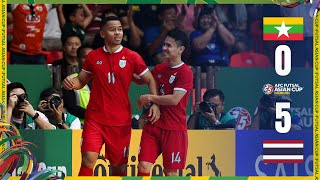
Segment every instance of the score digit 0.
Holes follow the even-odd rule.
[[[280,45],[276,48],[275,55],[275,70],[278,75],[283,76],[287,76],[291,71],[291,49],[286,45]],[[276,115],[275,128],[277,132],[282,133],[286,133],[290,131],[291,125],[291,116],[289,112],[288,112],[290,108],[290,102],[276,102]],[[283,122],[282,120],[283,117]]]

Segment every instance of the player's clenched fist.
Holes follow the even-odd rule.
[[[63,82],[63,85],[66,90],[72,90],[74,88],[74,84],[73,77],[71,74],[70,76],[66,77]]]

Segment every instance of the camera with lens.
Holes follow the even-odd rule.
[[[216,106],[214,103],[204,101],[199,104],[200,110],[202,112],[207,112],[211,113],[212,112],[211,109],[215,112]]]
[[[18,99],[17,101],[17,105],[19,105],[25,101],[26,100],[28,100],[28,98],[27,94],[20,94],[22,95],[17,95]]]
[[[57,109],[59,107],[62,101],[60,97],[58,96],[51,96],[50,100],[47,102],[49,103],[51,108],[53,108],[53,104]]]
[[[274,96],[267,95],[263,95],[260,99],[260,104],[262,108],[267,108],[274,107],[276,100]]]

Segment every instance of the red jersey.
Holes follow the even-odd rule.
[[[122,46],[118,50],[113,53],[108,52],[105,47],[94,50],[89,53],[83,65],[83,70],[92,75],[92,86],[89,103],[86,110],[85,119],[89,121],[89,119],[108,126],[124,126],[131,125],[132,122],[131,117],[131,105],[129,100],[128,93],[133,74],[134,73],[140,76],[144,75],[148,70],[148,69],[140,55]]]
[[[193,88],[193,73],[190,68],[190,67],[183,63],[170,68],[167,62],[164,62],[154,67],[152,73],[159,87],[158,92],[159,95],[168,95],[173,94],[174,91],[185,91],[186,93],[177,105],[172,105],[160,106],[160,114],[161,112],[160,118],[154,125],[160,128],[168,130],[187,130],[186,115],[186,110],[189,97],[191,92]]]
[[[21,53],[29,55],[36,55],[42,53],[42,46],[43,34],[47,15],[48,11],[46,5],[42,4],[33,4],[33,9],[34,15],[32,12],[28,4],[20,4],[12,11],[13,17],[13,38],[11,44],[10,50],[12,51]]]

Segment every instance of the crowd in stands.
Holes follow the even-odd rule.
[[[292,66],[297,67],[312,67],[312,20],[309,16],[307,6],[300,6],[293,9],[288,9],[275,5],[246,5],[242,4],[232,5],[138,5],[66,4],[53,5],[45,4],[9,4],[7,20],[8,34],[8,64],[52,64],[53,68],[59,68],[60,81],[71,74],[77,75],[87,54],[92,50],[104,46],[104,41],[100,34],[100,23],[103,18],[110,16],[118,16],[121,20],[124,35],[122,45],[139,53],[143,58],[148,66],[153,66],[162,62],[160,55],[165,37],[170,30],[179,29],[187,33],[190,39],[190,48],[184,60],[189,66],[201,66],[204,74],[206,66],[237,67],[272,67],[275,47],[280,44],[288,44],[292,42],[276,41],[263,41],[263,17],[304,16],[304,40],[295,45],[291,44],[293,55]],[[90,95],[90,83],[82,89],[77,91],[67,91],[56,86],[59,90],[47,89],[40,96],[41,100],[36,112],[26,102],[24,111],[17,114],[13,101],[17,101],[21,94],[26,94],[26,91],[21,83],[11,85],[10,90],[17,91],[14,96],[10,96],[11,91],[8,91],[9,106],[11,103],[13,121],[19,124],[23,118],[27,118],[30,122],[34,119],[33,124],[28,123],[21,125],[33,129],[37,127],[42,129],[59,128],[72,128],[77,129],[81,128],[80,123],[84,118],[85,109]],[[50,100],[53,95],[61,100],[57,107],[50,105]],[[202,126],[206,125],[190,122],[188,127]],[[224,102],[219,91],[220,103]],[[41,119],[46,123],[37,123]],[[64,107],[68,112],[62,112]],[[49,121],[53,126],[47,125]],[[233,120],[228,124],[234,124]],[[305,51],[300,50],[305,47]]]

